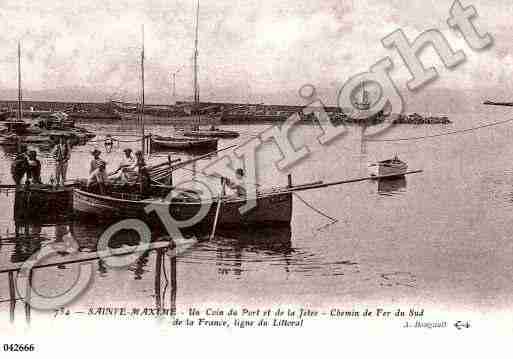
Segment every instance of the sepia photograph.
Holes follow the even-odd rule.
[[[0,106],[0,356],[71,357],[176,355],[226,357],[361,355],[365,349],[382,356],[389,350],[408,349],[407,357],[491,355],[500,347],[491,343],[513,335],[513,12],[513,3],[505,0],[48,0],[0,0]],[[460,347],[464,341],[489,347],[481,352]]]

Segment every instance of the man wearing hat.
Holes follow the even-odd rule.
[[[93,183],[97,183],[99,185],[100,193],[104,194],[104,185],[107,179],[106,170],[106,162],[100,158],[101,151],[95,148],[91,153],[93,157],[90,163],[89,177],[87,182],[87,186],[90,187]]]
[[[57,144],[53,152],[53,156],[55,160],[55,174],[56,186],[63,185],[66,180],[67,171],[68,167],[68,162],[71,156],[69,146],[67,140],[64,136],[59,136]]]

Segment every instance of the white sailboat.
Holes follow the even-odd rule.
[[[194,150],[199,149],[211,150],[217,148],[217,138],[203,138],[212,136],[202,136],[200,132],[199,125],[205,120],[201,114],[200,107],[198,77],[198,48],[199,26],[199,0],[197,3],[196,13],[195,40],[193,62],[194,73],[193,78],[193,103],[190,115],[178,119],[187,121],[185,123],[193,127],[191,130],[177,132],[178,135],[168,136],[152,136],[152,148],[173,149],[181,150],[188,149]],[[208,117],[206,121],[212,121]],[[178,118],[171,118],[176,121]],[[217,130],[221,133],[223,131]]]

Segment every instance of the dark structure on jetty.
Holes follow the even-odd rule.
[[[251,123],[262,123],[283,122],[293,114],[302,113],[304,106],[229,103],[213,102],[200,102],[198,112],[203,115],[208,115],[217,118],[220,123],[236,123],[240,124]],[[23,101],[23,115],[35,117],[45,114],[60,111],[67,113],[73,119],[88,119],[121,120],[120,112],[136,116],[139,112],[139,104],[113,101],[103,103],[89,102],[58,102],[36,101]],[[190,102],[178,102],[174,105],[145,105],[145,112],[147,122],[172,123],[174,118],[189,115],[194,104]],[[416,114],[398,116],[393,123],[410,124],[446,124],[451,123],[446,116],[423,116]],[[327,106],[323,109],[334,122],[359,123],[344,115],[344,111],[340,107]],[[18,101],[0,101],[0,118],[11,116],[15,113]],[[303,116],[302,121],[308,123],[314,120],[314,115]]]
[[[81,119],[118,119],[119,117],[113,114],[110,102],[104,103],[82,102],[61,102],[39,101],[27,101],[22,101],[23,112],[23,116],[36,117],[43,114],[56,112],[60,111],[65,112],[72,118]],[[18,101],[0,101],[0,113],[4,113],[9,115],[14,116],[18,105]]]
[[[417,125],[426,124],[450,124],[451,122],[447,116],[423,116],[416,113],[408,115],[399,114],[393,121],[394,124],[413,124]]]

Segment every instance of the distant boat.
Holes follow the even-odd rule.
[[[223,138],[235,138],[239,137],[239,133],[235,131],[224,130],[217,128],[213,128],[206,130],[208,129],[186,130],[182,131],[182,134],[187,137],[199,137],[206,138],[204,137]]]
[[[376,112],[371,110],[372,102],[370,99],[370,94],[367,90],[365,86],[365,82],[362,82],[361,87],[362,91],[361,94],[361,98],[356,100],[353,104],[353,109],[349,109],[349,113],[336,114],[335,122],[340,121],[352,123],[367,124],[376,124],[384,121],[386,117],[391,114],[385,112],[384,108]]]
[[[218,141],[216,138],[193,138],[178,136],[167,137],[155,135],[151,135],[151,147],[159,147],[169,149],[185,150],[190,149],[190,150],[197,149],[217,149],[217,145]]]
[[[2,124],[7,127],[7,131],[11,133],[16,133],[16,134],[24,132],[31,125],[23,121],[22,118],[23,113],[22,106],[22,96],[21,73],[21,45],[18,41],[18,107],[16,113],[16,119],[8,121],[7,118]]]
[[[399,177],[403,176],[407,171],[408,167],[407,163],[401,160],[396,156],[394,158],[378,162],[375,164],[371,165],[372,171],[371,176],[381,177],[384,176],[392,177],[396,176]]]
[[[15,120],[16,121],[5,121],[1,123],[6,127],[6,132],[11,133],[20,134],[26,132],[26,131],[31,125],[32,124],[23,121],[19,121]]]
[[[67,129],[74,128],[75,124],[74,120],[67,114],[63,112],[51,112],[44,115],[40,116],[35,120],[39,122],[40,127],[48,129]]]

